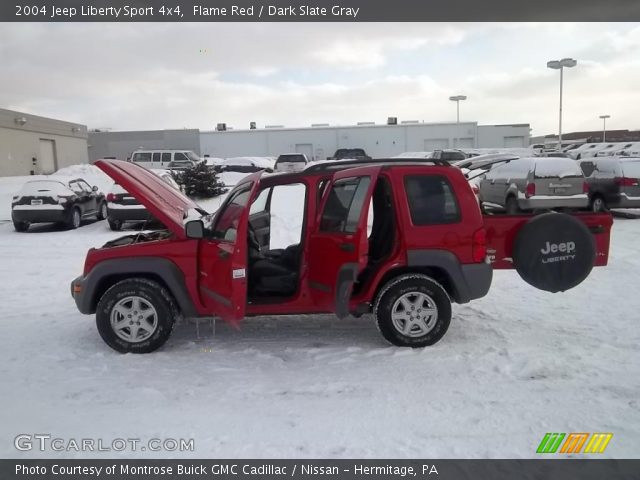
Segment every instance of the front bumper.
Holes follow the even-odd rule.
[[[71,283],[70,287],[71,295],[74,300],[79,311],[84,314],[89,314],[94,313],[90,303],[90,299],[84,294],[85,290],[85,277],[81,276],[77,276]]]

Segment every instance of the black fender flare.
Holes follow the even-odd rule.
[[[199,316],[187,289],[183,272],[178,267],[175,263],[165,258],[159,257],[131,257],[105,260],[95,265],[87,275],[80,280],[82,294],[75,299],[80,311],[86,314],[95,313],[97,304],[99,300],[98,293],[106,290],[103,282],[110,277],[116,277],[122,279],[127,277],[146,276],[150,275],[160,278],[173,296],[184,316],[189,317]]]

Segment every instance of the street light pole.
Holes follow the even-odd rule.
[[[459,107],[460,101],[463,101],[467,99],[467,97],[463,95],[456,95],[458,96],[453,96],[449,97],[450,102],[451,101],[455,101],[457,105],[457,122],[455,123],[459,123]]]
[[[603,137],[602,141],[603,143],[606,142],[606,119],[610,118],[610,115],[602,115],[598,117],[603,120]]]
[[[560,86],[559,109],[559,120],[558,143],[558,150],[562,150],[562,116],[563,94],[563,68],[571,68],[577,66],[577,60],[570,58],[565,58],[561,60],[555,60],[547,62],[547,67],[553,69],[560,69]]]

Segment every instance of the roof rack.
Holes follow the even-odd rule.
[[[342,169],[342,168],[382,164],[403,164],[407,165],[426,164],[424,163],[440,166],[452,166],[449,162],[443,160],[427,158],[428,159],[404,158],[389,158],[391,159],[350,160],[346,160],[324,161],[326,162],[311,165],[304,170],[305,173],[310,173],[323,171],[333,169]]]

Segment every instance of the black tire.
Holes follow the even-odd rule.
[[[172,331],[176,318],[179,314],[173,298],[167,289],[156,282],[143,278],[133,278],[118,282],[107,290],[99,300],[96,312],[96,324],[101,337],[111,348],[121,353],[149,353],[155,351],[166,343]],[[153,325],[153,330],[140,326],[150,318]],[[135,342],[122,337],[130,337],[135,336],[141,340]],[[119,334],[114,327],[118,324],[123,324]],[[130,310],[128,319],[121,312]],[[138,298],[137,308],[134,302]],[[120,309],[114,312],[116,305]],[[145,308],[150,305],[153,310]],[[143,307],[139,311],[133,309]],[[145,320],[144,315],[149,315]]]
[[[16,231],[17,232],[26,232],[29,228],[30,225],[29,222],[15,221],[14,219],[13,224]]]
[[[594,195],[591,199],[590,203],[590,207],[591,211],[596,212],[604,212],[608,210],[608,208],[606,202],[602,196],[600,195]]]
[[[505,210],[508,215],[517,215],[522,213],[521,209],[519,207],[516,197],[512,196],[509,196],[506,200]]]
[[[108,214],[107,203],[104,201],[99,204],[99,205],[96,217],[97,217],[98,220],[102,220],[106,219]]]
[[[108,223],[111,230],[115,231],[119,231],[122,230],[123,222],[119,220],[108,219]]]
[[[81,211],[78,207],[74,207],[69,211],[69,216],[65,224],[68,229],[76,229],[80,227],[82,219]]]
[[[573,216],[561,213],[552,212],[534,216],[522,226],[515,239],[512,255],[514,267],[523,280],[535,287],[552,293],[569,290],[582,282],[591,272],[596,256],[596,249],[594,237],[585,224]]]
[[[445,289],[437,282],[428,276],[419,274],[406,274],[393,279],[382,288],[374,307],[374,316],[378,328],[385,339],[394,345],[399,346],[417,348],[434,345],[446,334],[450,324],[452,311],[450,298]],[[402,298],[409,299],[414,298],[416,310],[410,311],[406,308],[408,318],[404,320],[394,321],[393,317],[394,309],[399,307],[402,303]],[[419,305],[425,306],[425,302],[431,308],[435,307],[435,315],[421,312],[419,313]],[[403,314],[395,310],[397,315]],[[427,296],[420,299],[420,295]],[[420,313],[424,315],[421,319]]]

